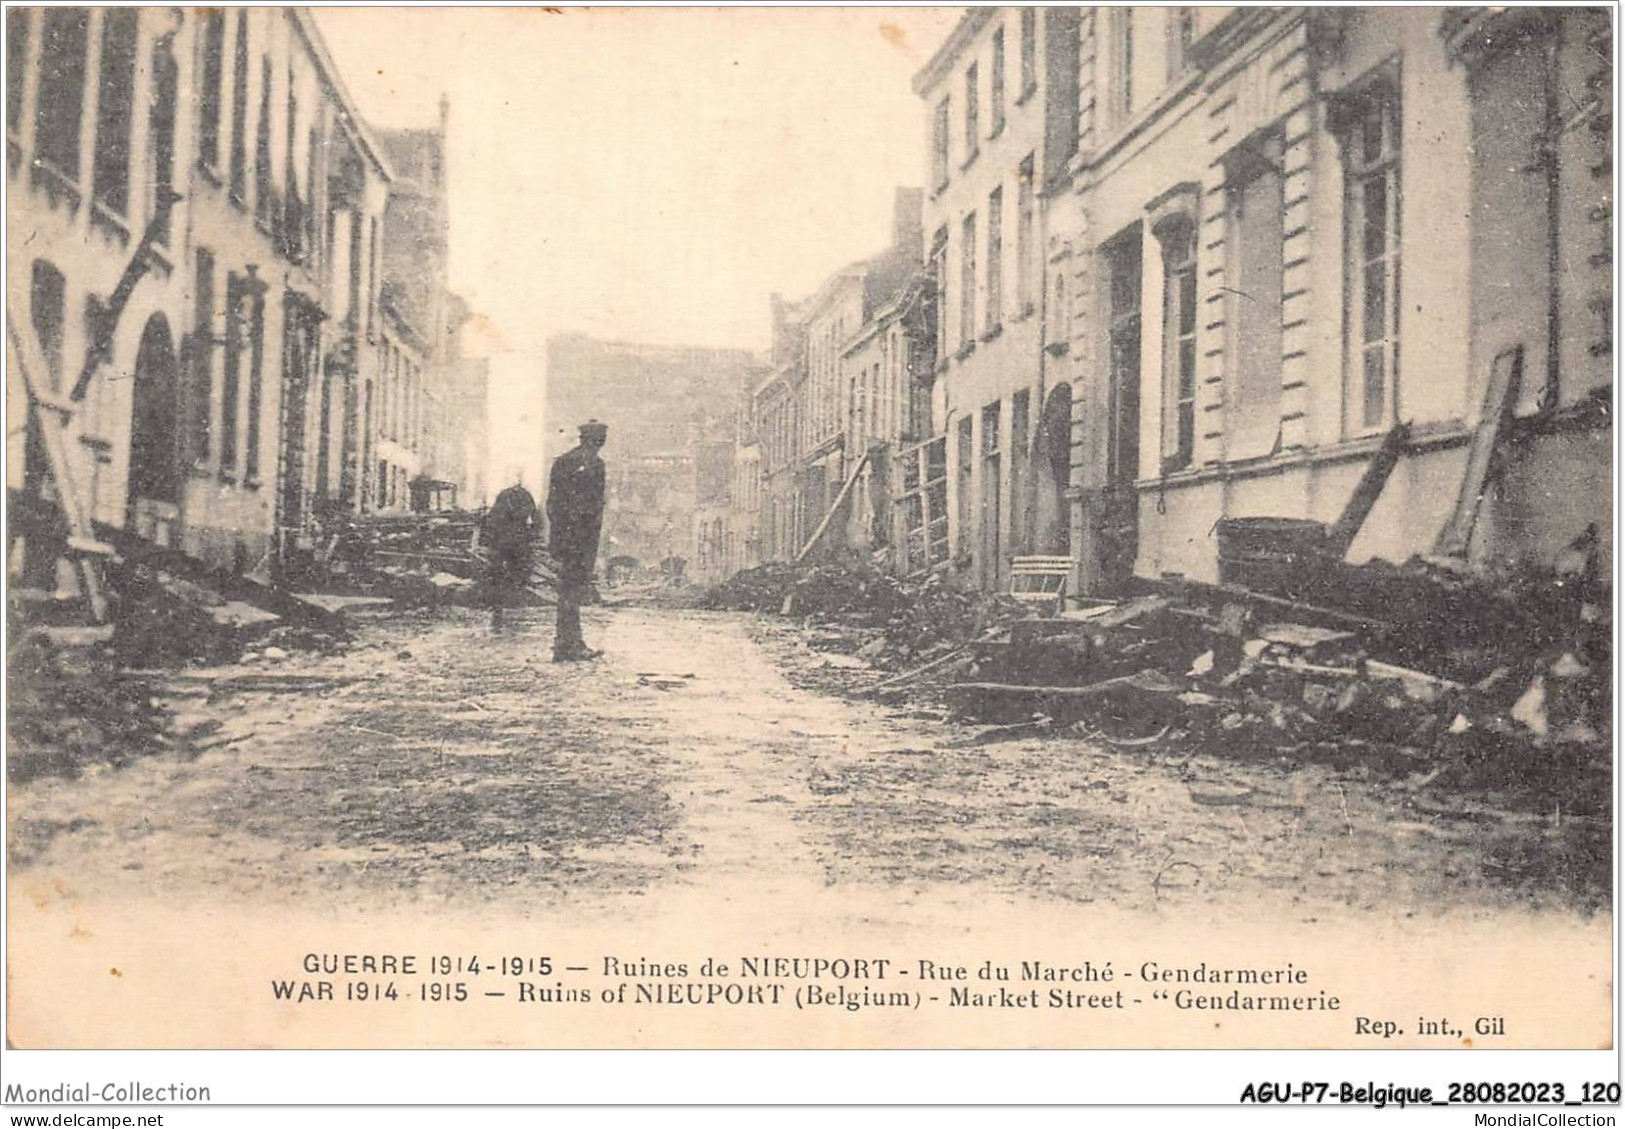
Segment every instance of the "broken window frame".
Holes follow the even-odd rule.
[[[939,435],[899,452],[900,480],[904,490],[897,498],[904,522],[903,568],[908,575],[917,575],[946,564],[950,557],[949,517],[947,501],[946,435]]]

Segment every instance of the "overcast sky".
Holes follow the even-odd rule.
[[[350,92],[369,121],[385,127],[433,124],[442,91],[451,99],[449,171],[452,285],[489,318],[511,351],[493,364],[494,472],[503,477],[540,426],[536,390],[547,337],[567,330],[647,342],[766,348],[769,330],[768,295],[810,293],[830,271],[886,245],[894,187],[922,183],[927,140],[925,114],[909,82],[956,22],[960,8],[637,9],[327,8],[315,13]]]

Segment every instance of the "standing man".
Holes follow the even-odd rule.
[[[490,554],[488,584],[493,605],[491,624],[493,632],[501,632],[505,606],[515,601],[529,580],[532,568],[533,545],[538,533],[540,516],[532,496],[522,483],[516,470],[514,484],[501,491],[486,514],[483,529],[483,538]]]
[[[587,647],[581,634],[580,607],[590,593],[605,504],[605,468],[599,453],[607,438],[607,425],[592,419],[579,427],[580,441],[576,447],[557,458],[552,464],[547,501],[547,514],[550,527],[550,550],[559,563],[557,623],[553,658],[556,663],[597,658],[602,653]]]

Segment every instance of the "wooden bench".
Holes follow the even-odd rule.
[[[1057,615],[1064,607],[1067,584],[1073,563],[1069,556],[1026,556],[1012,558],[1010,596],[1018,601],[1048,609],[1047,614]]]

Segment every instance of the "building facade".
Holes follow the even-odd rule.
[[[1335,522],[1388,430],[1407,423],[1411,438],[1348,557],[1400,560],[1431,551],[1456,502],[1475,428],[1492,412],[1497,366],[1516,374],[1514,441],[1480,514],[1471,552],[1477,560],[1544,561],[1592,523],[1610,546],[1611,265],[1610,36],[1607,14],[1595,9],[1258,9],[1251,8],[1085,9],[1079,22],[1078,152],[1048,204],[1051,316],[1046,327],[1072,390],[1069,538],[1080,590],[1116,590],[1132,576],[1218,579],[1217,520],[1258,515]]]
[[[949,564],[963,581],[992,590],[1008,585],[1010,558],[1064,542],[1055,499],[1040,500],[1041,487],[1057,492],[1036,470],[1051,463],[1042,422],[1052,412],[1066,412],[1069,389],[1064,375],[1051,374],[1045,344],[1044,202],[1050,185],[1076,150],[1078,105],[1078,10],[1061,8],[970,8],[948,39],[916,77],[913,86],[927,108],[931,165],[923,213],[936,335],[931,444],[915,453],[917,478],[945,457],[946,512],[920,516],[925,529],[946,518]]]
[[[221,570],[279,575],[295,570],[319,543],[325,514],[373,508],[382,386],[390,370],[381,269],[382,230],[396,181],[381,143],[358,112],[308,13],[298,9],[59,8],[11,8],[7,13],[8,320],[18,335],[8,371],[8,422],[26,441],[15,446],[7,466],[10,487],[35,494],[50,475],[19,359],[36,371],[35,387],[52,419],[68,418],[66,471],[94,520],[185,552]]]
[[[751,387],[761,369],[757,357],[748,350],[665,346],[601,340],[573,333],[549,340],[545,383],[548,456],[552,458],[576,445],[578,425],[592,418],[608,424],[606,507],[600,558],[625,557],[644,567],[688,568],[696,549],[697,454],[703,442],[730,435],[743,389]]]

